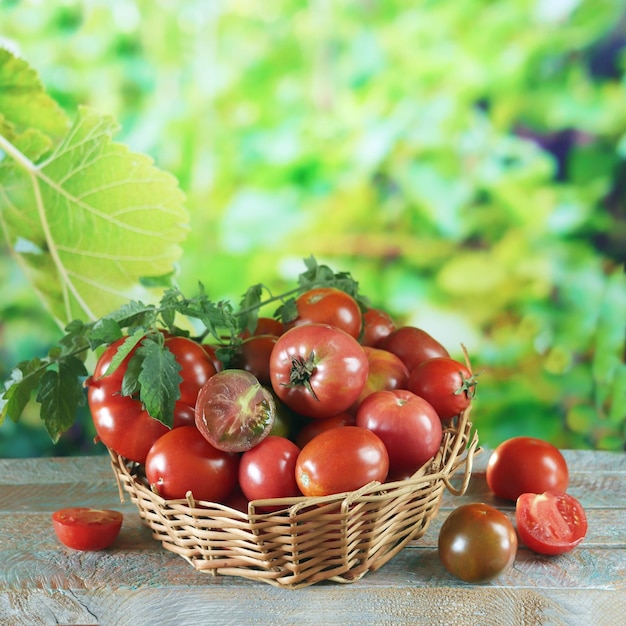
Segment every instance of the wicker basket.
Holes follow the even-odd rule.
[[[468,410],[445,429],[441,447],[436,456],[408,479],[391,483],[371,483],[357,491],[318,498],[290,498],[250,502],[247,514],[220,504],[196,501],[190,492],[185,500],[165,500],[150,489],[141,473],[142,467],[110,451],[122,502],[125,490],[138,508],[140,515],[165,548],[180,555],[201,572],[245,577],[285,588],[301,588],[323,580],[352,582],[381,567],[409,542],[422,536],[438,511],[444,487],[456,495],[464,494],[469,482],[473,458],[478,442],[477,432],[473,433]],[[257,511],[257,507],[267,503],[284,505],[284,509],[271,513]],[[458,487],[452,486],[451,477],[464,464],[464,471]]]

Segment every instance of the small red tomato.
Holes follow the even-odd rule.
[[[58,538],[64,545],[77,550],[86,551],[93,551],[102,550],[110,546],[119,534],[123,520],[123,514],[114,510],[104,510],[82,507],[72,507],[59,510],[52,514],[53,527]]]
[[[369,308],[363,315],[363,329],[360,341],[364,346],[376,347],[392,332],[396,329],[396,324],[390,315],[383,310],[376,308]]]
[[[297,434],[295,441],[300,449],[304,447],[309,441],[322,432],[342,426],[355,425],[355,417],[349,413],[344,412],[334,416],[322,419],[311,419],[308,423],[304,424]]]
[[[425,331],[419,328],[412,326],[403,326],[398,328],[391,333],[376,346],[382,349],[387,350],[397,355],[405,364],[410,372],[422,362],[428,359],[443,356],[448,357],[450,356],[446,348]]]
[[[195,407],[197,428],[211,445],[221,450],[232,452],[242,452],[251,448],[269,435],[274,423],[276,410],[273,397],[269,390],[265,388],[253,374],[244,370],[234,369],[225,369],[211,377],[200,390]]]
[[[527,547],[537,553],[549,555],[561,554],[573,550],[585,537],[588,525],[585,512],[579,501],[571,495],[564,493],[545,492],[541,494],[525,493],[519,496],[516,503],[516,524],[519,537]]]
[[[406,388],[425,399],[434,407],[442,421],[452,418],[468,408],[474,395],[477,382],[475,377],[465,365],[448,357],[437,357],[424,361],[412,370],[407,381]]]
[[[441,527],[438,540],[438,554],[445,568],[456,577],[466,582],[481,583],[494,579],[508,569],[513,563],[517,554],[518,542],[514,527],[504,513],[493,507],[482,503],[471,503],[458,507],[449,514]]]
[[[221,502],[229,496],[237,483],[238,474],[239,456],[216,448],[205,439],[195,426],[184,426],[170,431],[158,439],[147,455],[145,466],[146,477],[154,490],[165,499],[185,499],[187,491],[191,491],[195,499],[214,502]]]
[[[323,496],[356,490],[373,481],[384,482],[387,476],[389,467],[389,459],[387,451],[381,439],[370,430],[356,426],[345,426],[328,430],[316,436],[301,451],[296,462],[296,478],[300,491],[306,496]]]
[[[514,501],[523,493],[542,493],[546,491],[566,492],[569,481],[569,471],[565,460],[558,448],[546,441],[532,437],[520,436],[506,440],[496,447],[489,458],[486,470],[486,481],[492,492],[498,497]]]
[[[259,500],[300,496],[301,494],[296,481],[295,474],[296,461],[300,450],[297,445],[284,437],[274,436],[269,436],[242,455],[239,467],[239,484],[242,492],[248,500]],[[279,510],[280,506],[258,507],[262,510],[272,511]]]
[[[414,472],[435,455],[441,445],[442,435],[441,421],[434,409],[427,401],[407,390],[398,389],[375,392],[366,398],[358,408],[356,416],[356,425],[373,431],[384,443],[389,453],[390,471],[391,476],[402,475]]]
[[[229,365],[230,368],[248,371],[254,375],[262,385],[270,385],[270,356],[278,338],[276,335],[253,335],[242,342],[237,348]]]
[[[305,324],[315,323],[326,324],[344,331],[356,339],[360,337],[362,325],[362,314],[359,306],[355,299],[347,293],[339,289],[331,287],[320,287],[311,289],[301,294],[295,301],[298,314],[296,319],[284,325],[286,329]]]
[[[363,348],[368,360],[368,376],[364,386],[355,403],[351,409],[352,412],[356,411],[364,399],[376,391],[399,389],[406,389],[409,376],[408,370],[400,358],[392,353],[385,350],[364,346]]]

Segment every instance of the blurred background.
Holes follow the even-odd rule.
[[[624,364],[626,316],[626,6],[623,0],[342,0],[180,0],[0,1],[0,43],[21,55],[38,71],[47,90],[72,117],[81,103],[117,117],[122,129],[115,139],[152,156],[159,167],[175,174],[186,194],[191,224],[176,280],[185,293],[194,294],[199,279],[213,298],[238,298],[249,285],[262,282],[275,290],[291,285],[309,254],[336,269],[351,272],[373,303],[390,311],[399,322],[423,327],[460,358],[463,341],[481,377],[473,415],[483,445],[492,446],[513,435],[539,436],[563,447],[623,450],[626,438],[626,368]],[[61,335],[2,244],[0,248],[0,374],[4,380],[15,363],[44,352]],[[0,428],[0,457],[99,453],[86,411],[56,446],[51,443],[33,405],[18,426],[7,421]]]

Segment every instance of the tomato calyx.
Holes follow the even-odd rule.
[[[302,357],[297,357],[293,356],[291,359],[291,368],[289,378],[289,383],[283,383],[283,386],[289,388],[304,386],[316,401],[320,401],[311,385],[311,377],[315,374],[317,367],[316,359],[314,351],[311,351],[306,359]]]
[[[454,391],[454,395],[460,395],[465,393],[467,398],[471,400],[475,397],[476,389],[478,382],[477,378],[478,374],[473,374],[467,378],[462,371],[458,371],[459,375],[462,381],[461,386]]]

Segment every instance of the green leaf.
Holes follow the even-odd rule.
[[[57,102],[46,93],[38,75],[24,60],[15,56],[8,49],[0,48],[0,112],[6,123],[10,124],[18,131],[33,129],[47,135],[60,137],[66,133],[69,126],[69,120]],[[0,121],[0,134],[4,135],[2,123]]]
[[[71,427],[75,420],[78,407],[85,404],[85,394],[81,377],[88,375],[85,366],[78,358],[69,357],[58,363],[58,370],[48,369],[41,378],[36,399],[41,405],[41,415],[51,439],[55,442],[60,438],[61,434]]]
[[[184,196],[174,177],[156,168],[147,156],[130,152],[127,147],[112,142],[112,136],[119,129],[113,118],[100,115],[86,108],[80,108],[77,120],[68,134],[44,163],[36,166],[14,150],[9,150],[15,166],[0,173],[0,213],[4,230],[28,277],[60,326],[75,318],[94,320],[140,294],[151,295],[139,285],[142,278],[167,274],[181,254],[180,243],[186,238],[188,215],[183,205]]]
[[[242,297],[240,304],[240,308],[238,317],[240,330],[247,330],[251,333],[254,332],[258,322],[258,317],[259,309],[264,288],[262,284],[257,284],[248,288]]]
[[[182,379],[179,373],[181,368],[174,356],[168,349],[164,349],[157,341],[145,340],[137,351],[142,358],[142,364],[138,379],[140,386],[140,398],[148,413],[154,418],[171,427],[173,423],[173,413],[176,400],[180,397],[179,386]]]
[[[122,344],[118,348],[107,369],[103,376],[113,374],[122,362],[146,335],[145,329],[139,328],[133,334],[128,336]]]
[[[103,318],[95,323],[89,334],[89,344],[92,350],[101,345],[107,345],[116,341],[122,337],[123,333],[119,323],[112,319],[108,318]]]
[[[35,358],[29,361],[25,361],[20,363],[12,370],[10,378],[5,381],[5,390],[2,396],[0,396],[0,424],[3,423],[7,416],[14,422],[18,421],[45,371],[42,362],[39,358]]]

